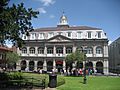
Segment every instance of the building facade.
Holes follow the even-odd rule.
[[[25,35],[24,34],[22,38],[25,42],[25,44],[20,51],[19,49],[18,52],[21,56],[21,59],[19,63],[18,63],[19,69],[24,70],[28,69],[27,70],[31,71],[36,70],[39,68],[40,68],[46,71],[52,71],[50,70],[55,69],[57,68],[59,72],[61,68],[62,69],[67,69],[67,62],[65,61],[65,57],[69,54],[78,50],[80,51],[84,49],[87,49],[87,61],[86,65],[100,73],[108,73],[108,39],[106,35],[102,29],[98,28],[91,27],[85,26],[69,26],[67,18],[64,14],[60,17],[60,21],[59,23],[56,27],[40,28],[37,29],[31,32],[30,31],[30,36],[28,37]],[[81,68],[85,66],[85,63],[84,60],[82,64],[81,62],[82,67]]]
[[[109,64],[110,72],[117,73],[119,71],[120,74],[120,37],[117,39],[109,45]]]

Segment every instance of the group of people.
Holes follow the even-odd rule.
[[[72,69],[68,68],[67,71],[67,75],[70,76],[83,76],[85,73],[86,71],[86,75],[92,75],[96,73],[96,71],[92,69],[88,68],[90,69],[80,69],[82,68],[78,69],[74,68]]]

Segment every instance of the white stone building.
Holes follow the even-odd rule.
[[[21,59],[19,63],[18,62],[19,69],[24,70],[27,68],[30,71],[36,70],[39,68],[40,68],[46,71],[50,71],[54,68],[55,70],[57,67],[58,71],[62,68],[65,69],[67,68],[67,64],[65,60],[65,58],[68,54],[76,51],[77,50],[83,50],[85,47],[87,50],[87,64],[86,64],[89,68],[96,69],[97,69],[97,72],[102,73],[108,73],[108,39],[106,35],[102,29],[98,28],[91,27],[85,26],[69,26],[67,18],[65,15],[62,15],[60,19],[60,23],[55,27],[40,28],[33,30],[35,31],[30,32],[30,36],[28,37],[24,35],[23,35],[22,39],[25,41],[25,45],[17,52],[21,55]],[[83,67],[85,62],[83,62],[80,67],[82,68]]]

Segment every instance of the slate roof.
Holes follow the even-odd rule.
[[[46,32],[49,31],[47,32],[52,31],[59,31],[63,30],[61,31],[68,30],[103,30],[100,28],[98,28],[86,26],[68,26],[64,25],[66,26],[62,26],[58,27],[60,26],[54,27],[50,27],[40,28],[36,29],[33,31],[31,32]]]

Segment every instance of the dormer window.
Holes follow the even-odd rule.
[[[52,32],[50,32],[49,35],[49,37],[53,37],[54,33]]]
[[[88,34],[88,38],[91,38],[91,32],[86,33]]]
[[[98,38],[101,38],[101,32],[98,32]]]
[[[72,36],[72,33],[70,32],[67,33],[69,38],[70,37]]]
[[[77,32],[77,36],[79,40],[81,37],[82,32],[81,34],[81,32]]]
[[[44,38],[44,33],[40,33],[39,36],[40,39]]]
[[[35,39],[36,35],[36,33],[31,33],[31,39]]]

